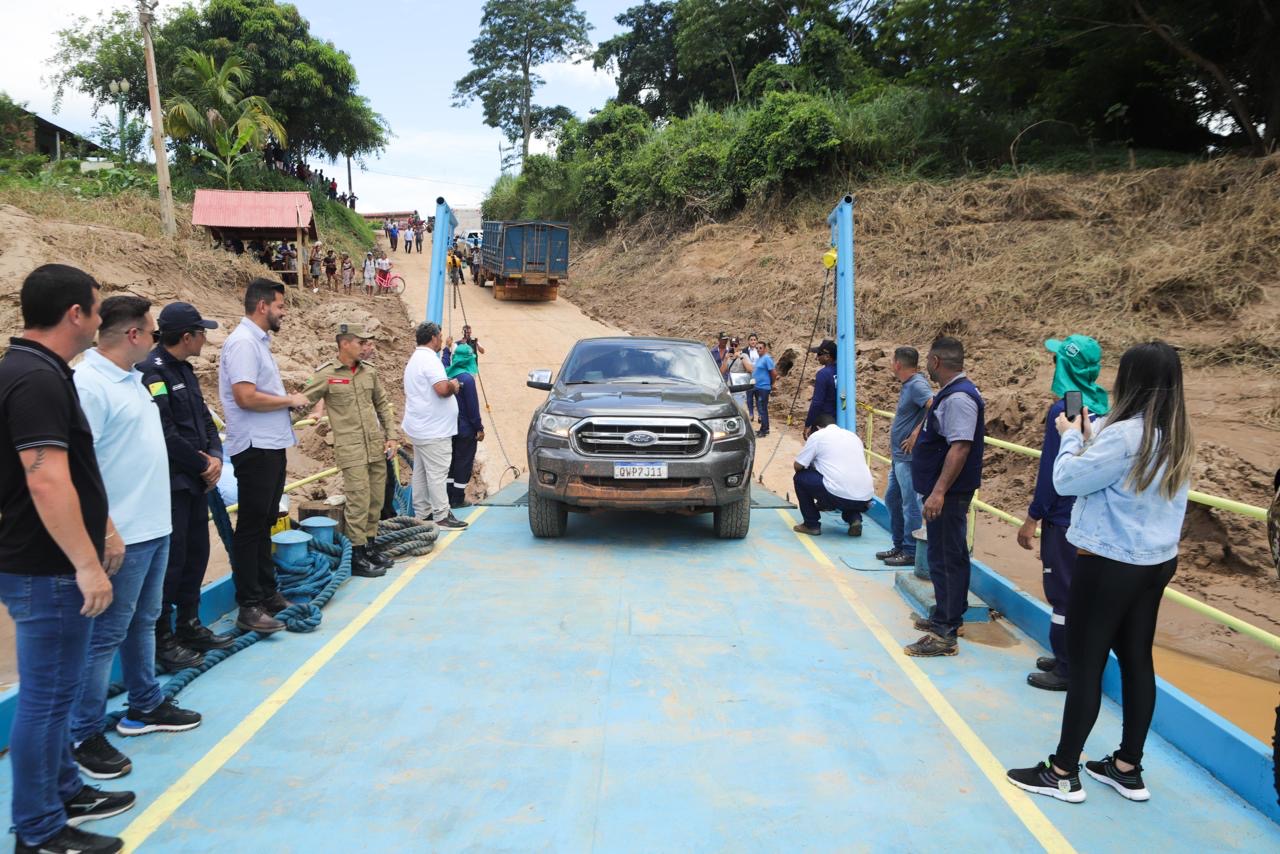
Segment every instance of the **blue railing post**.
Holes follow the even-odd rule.
[[[844,429],[856,431],[856,389],[854,240],[853,195],[845,195],[829,215],[828,222],[831,228],[831,245],[835,248],[837,256],[836,267],[837,369],[837,424]]]
[[[431,260],[426,307],[426,320],[443,326],[443,318],[447,257],[447,251],[453,240],[453,234],[458,222],[452,210],[443,197],[438,197],[434,225]]]

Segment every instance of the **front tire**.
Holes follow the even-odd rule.
[[[747,536],[750,525],[750,484],[740,500],[715,508],[713,515],[715,535],[721,539],[742,539]]]
[[[530,529],[536,538],[558,538],[563,536],[566,530],[568,511],[567,507],[563,502],[541,496],[534,488],[528,490],[528,517]]]

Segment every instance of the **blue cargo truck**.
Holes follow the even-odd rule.
[[[549,301],[557,298],[559,285],[567,281],[569,261],[569,227],[567,223],[542,221],[485,221],[483,226],[482,261],[482,281],[492,280],[495,300]]]

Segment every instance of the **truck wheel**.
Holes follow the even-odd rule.
[[[563,536],[566,530],[568,510],[563,502],[541,496],[536,490],[530,489],[528,493],[528,518],[531,531],[536,538],[557,538]]]
[[[749,487],[741,500],[715,508],[713,516],[715,533],[719,539],[742,539],[747,536],[750,525],[750,489]]]

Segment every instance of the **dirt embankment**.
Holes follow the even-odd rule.
[[[1104,380],[1110,386],[1121,351],[1136,341],[1159,336],[1182,349],[1199,452],[1194,488],[1258,505],[1269,505],[1271,480],[1280,460],[1280,176],[1280,156],[1134,173],[1071,177],[1050,176],[856,188],[858,399],[891,410],[898,390],[888,368],[894,346],[908,343],[923,350],[938,333],[955,334],[967,344],[969,371],[985,394],[990,435],[1037,447],[1042,439],[1052,370],[1042,339],[1077,332],[1094,335],[1105,347]],[[589,315],[639,334],[661,333],[710,340],[717,330],[756,331],[774,343],[774,353],[794,350],[797,365],[774,393],[773,414],[786,413],[799,385],[799,368],[822,302],[817,337],[834,330],[833,284],[825,290],[821,256],[829,244],[826,203],[798,202],[786,208],[749,211],[733,220],[676,233],[645,222],[579,248],[566,295]],[[1194,504],[1188,514],[1177,586],[1273,632],[1280,632],[1280,583],[1270,565],[1264,524]],[[982,498],[1021,517],[1034,484],[1036,461],[993,449],[988,451]],[[1235,649],[1242,669],[1275,678],[1275,658],[1225,628],[1185,627],[1186,649],[1216,658]],[[1038,567],[1029,555],[1017,576],[1027,589],[1038,589]],[[874,448],[887,453],[887,421],[877,422]],[[806,407],[814,365],[810,361],[797,408]]]
[[[22,280],[34,268],[45,263],[67,263],[88,271],[103,285],[103,297],[129,292],[152,300],[156,312],[165,304],[179,300],[193,303],[207,317],[217,320],[221,327],[210,332],[204,353],[193,362],[207,401],[218,411],[217,362],[222,341],[243,315],[243,288],[253,276],[273,274],[251,259],[211,248],[199,235],[183,235],[171,242],[110,226],[37,217],[15,206],[0,205],[0,330],[5,336],[22,334],[18,296]],[[372,299],[290,289],[287,293],[290,310],[272,344],[288,390],[299,390],[316,366],[334,357],[334,327],[343,320],[361,323],[377,332],[382,361],[401,366],[413,349],[412,332],[400,301],[392,298]],[[309,475],[334,465],[332,449],[324,440],[325,428],[299,430],[300,445],[289,453],[290,478]],[[394,398],[397,413],[404,411],[400,369],[384,371],[382,377]],[[304,492],[321,498],[331,489],[339,489],[340,479],[315,483]]]

